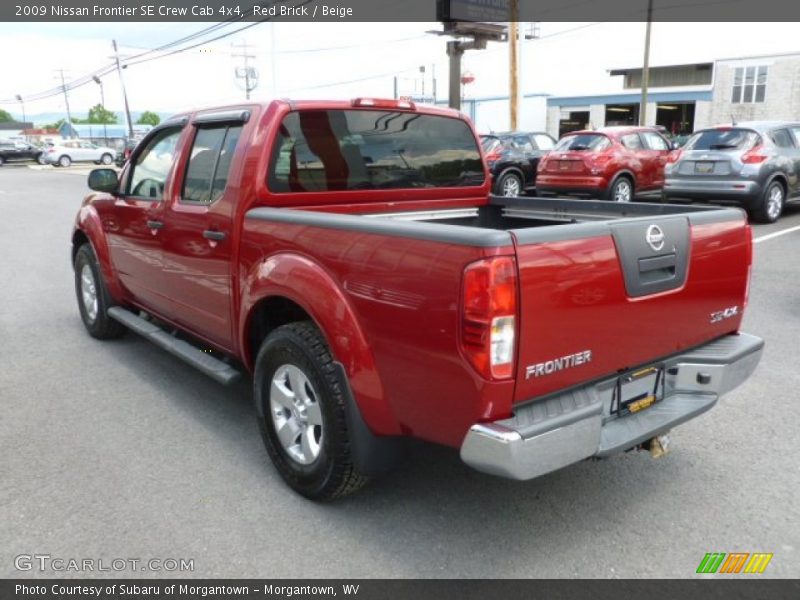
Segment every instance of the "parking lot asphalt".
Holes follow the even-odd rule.
[[[775,554],[762,577],[800,577],[800,469],[797,454],[800,372],[796,355],[800,329],[800,230],[757,242],[750,298],[743,329],[766,339],[765,355],[755,374],[708,413],[672,431],[673,452],[661,460],[634,452],[602,461],[587,461],[529,482],[513,482],[474,472],[461,463],[455,450],[415,443],[401,466],[350,498],[331,504],[316,504],[298,497],[283,484],[267,458],[257,429],[248,380],[226,389],[132,333],[114,342],[98,342],[87,335],[79,319],[69,258],[69,239],[74,215],[86,190],[85,169],[27,169],[0,169],[0,253],[3,257],[0,318],[0,577],[83,575],[72,571],[18,571],[13,564],[17,555],[45,554],[66,559],[194,559],[194,572],[103,572],[105,576],[280,577],[692,577],[706,552],[767,552]],[[754,227],[756,239],[800,225],[800,206],[773,225]]]

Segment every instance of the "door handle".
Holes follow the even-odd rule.
[[[225,239],[227,235],[223,232],[214,230],[204,230],[202,235],[206,239],[216,241],[221,241]]]
[[[153,229],[160,229],[164,226],[163,222],[159,221],[151,220],[147,220],[147,224],[148,228]]]

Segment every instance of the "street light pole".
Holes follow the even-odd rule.
[[[647,126],[647,108],[649,80],[649,66],[650,44],[652,19],[653,5],[653,0],[648,0],[647,19],[643,65],[642,76],[642,83],[639,126]]]
[[[21,95],[17,93],[16,98],[20,103],[22,108],[23,120],[23,124],[25,124],[26,120],[25,108],[23,99]],[[28,140],[28,136],[25,136],[26,141]]]
[[[102,81],[99,77],[95,75],[92,79],[100,86],[101,100],[101,106],[103,110],[103,113],[101,113],[103,122],[104,139],[104,143],[107,147],[108,143],[105,113],[104,90]]]
[[[128,133],[130,138],[133,138],[132,122],[129,107],[122,71],[120,63],[116,40],[112,40],[112,43],[114,51],[114,56],[119,77],[122,88],[124,104],[128,126]]]

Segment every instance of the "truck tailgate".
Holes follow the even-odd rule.
[[[520,312],[517,379],[514,402],[522,402],[556,391],[642,365],[738,330],[747,292],[751,254],[750,232],[742,211],[712,209],[707,212],[614,220],[512,230],[517,254],[520,286]]]

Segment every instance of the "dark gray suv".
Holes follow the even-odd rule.
[[[747,210],[753,220],[764,222],[774,222],[779,218],[786,202],[800,199],[800,123],[782,122],[745,122],[727,126],[721,126],[696,132],[687,142],[680,152],[671,156],[665,168],[665,181],[662,195],[665,201],[681,198],[714,202],[738,204]]]

